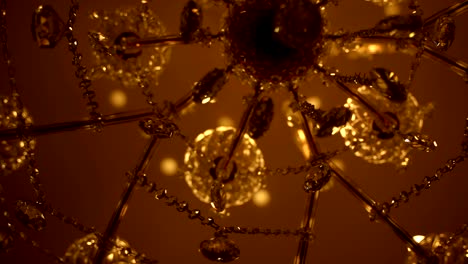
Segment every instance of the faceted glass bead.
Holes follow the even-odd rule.
[[[25,162],[27,147],[26,142],[22,140],[0,140],[0,175],[8,174],[16,170]],[[25,125],[32,125],[32,119],[26,109],[23,108],[21,112],[22,118],[19,117],[20,111],[15,101],[8,97],[0,97],[0,129],[14,129],[21,125],[22,119],[24,119]],[[33,149],[36,141],[29,141],[29,147]]]
[[[468,238],[466,235],[457,237],[452,240],[448,246],[447,244],[448,240],[452,234],[444,233],[439,234],[430,234],[426,236],[416,236],[415,238],[423,239],[418,242],[423,248],[434,254],[438,259],[440,264],[463,264],[468,263]],[[408,264],[416,264],[420,263],[421,259],[415,254],[409,249],[406,262]]]
[[[235,243],[235,242],[228,238],[223,236],[218,236],[220,237],[215,237],[208,240],[205,240],[200,243],[200,251],[204,256],[210,260],[220,262],[230,262],[235,260],[239,258],[240,254],[240,249]]]
[[[351,119],[344,128],[340,131],[342,136],[345,140],[345,145],[350,147],[356,156],[360,157],[373,164],[392,163],[402,166],[407,165],[408,160],[407,156],[411,148],[398,133],[391,131],[383,131],[378,124],[377,119],[355,100],[348,98],[345,106],[349,108],[353,113]],[[394,128],[405,134],[412,132],[418,132],[421,130],[426,109],[419,106],[415,98],[409,93],[407,100],[401,103],[393,102],[386,98],[378,91],[363,86],[358,89],[358,94],[372,103],[373,107],[388,118],[394,120],[398,126]]]
[[[65,254],[65,262],[68,264],[94,264],[94,259],[98,250],[99,241],[95,233],[91,233],[77,240],[72,244],[68,248]],[[115,243],[110,250],[108,250],[107,254],[104,258],[103,264],[136,264],[140,263],[135,257],[134,253],[130,252],[129,248],[130,248],[129,244],[125,241],[119,238],[117,238],[111,242]]]
[[[36,41],[40,48],[54,48],[62,37],[65,27],[64,23],[59,16],[52,6],[48,5],[40,5],[34,12],[31,27],[32,32],[34,40]]]
[[[217,177],[223,184],[223,191],[225,195],[225,207],[238,206],[252,199],[254,193],[260,190],[262,186],[264,177],[264,163],[263,154],[257,146],[255,141],[245,134],[226,169],[221,172],[217,164],[223,162],[223,157],[227,156],[233,140],[236,134],[234,128],[226,127],[220,127],[208,130],[198,136],[193,144],[193,148],[188,148],[185,154],[185,164],[186,168],[185,179],[195,196],[205,203],[212,203],[211,193],[213,184]]]
[[[32,202],[19,200],[16,204],[16,215],[19,221],[23,223],[24,225],[37,231],[43,230],[46,226],[46,220],[44,215]]]
[[[93,11],[90,16],[94,27],[88,35],[96,60],[96,65],[93,72],[93,78],[107,76],[114,80],[119,80],[126,86],[136,86],[141,81],[140,79],[144,74],[150,83],[155,83],[170,57],[170,51],[168,47],[164,46],[154,46],[143,49],[140,47],[136,47],[134,42],[143,38],[164,36],[165,29],[157,17],[149,10],[139,8],[118,9],[111,11]]]

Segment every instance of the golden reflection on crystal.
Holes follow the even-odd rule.
[[[65,256],[65,263],[70,264],[92,264],[98,250],[98,243],[99,241],[95,233],[91,233],[75,241],[70,245],[66,251]],[[129,254],[128,250],[123,250],[130,247],[127,241],[117,238],[113,241],[114,245],[109,249],[108,253],[104,259],[103,264],[134,264],[141,263],[134,256]]]
[[[463,264],[468,263],[468,238],[466,234],[467,233],[451,238],[454,235],[450,233],[442,233],[438,234],[429,234],[425,236],[419,235],[412,238],[426,250],[433,253],[438,259],[440,264]],[[422,259],[415,254],[408,248],[408,253],[406,261],[406,264],[417,264],[421,263]]]
[[[137,86],[142,76],[151,83],[157,83],[158,77],[162,70],[169,60],[170,54],[170,49],[166,46],[154,46],[146,48],[139,48],[141,53],[135,52],[134,56],[124,57],[118,51],[125,50],[130,50],[134,51],[139,45],[130,47],[124,44],[120,45],[116,44],[116,40],[123,34],[132,34],[125,38],[131,41],[134,38],[156,37],[165,35],[165,29],[159,20],[151,10],[146,10],[136,7],[137,8],[118,9],[111,11],[93,11],[89,17],[94,25],[89,34],[89,38],[96,60],[96,66],[92,75],[93,78],[104,77],[108,77],[114,80],[118,80],[125,86]]]
[[[206,203],[211,203],[211,190],[214,180],[212,173],[215,168],[215,160],[220,157],[224,157],[228,154],[232,141],[236,134],[234,128],[230,127],[217,127],[219,128],[207,130],[196,137],[193,147],[187,149],[184,160],[185,164],[185,180],[197,198]],[[225,195],[226,208],[241,205],[252,199],[253,195],[260,190],[263,185],[265,164],[264,163],[263,154],[257,146],[255,141],[246,134],[245,134],[231,160],[236,167],[236,172],[233,179],[222,183]]]
[[[167,158],[162,159],[160,163],[160,171],[164,174],[168,176],[172,176],[176,174],[177,174],[178,169],[178,165],[177,161],[173,158],[169,157],[165,157]]]
[[[309,97],[305,100],[316,107],[314,108],[320,108],[321,106],[321,102],[322,104],[321,98],[317,96],[311,96]]]
[[[421,235],[420,235],[417,235],[413,236],[414,241],[418,243],[419,243],[426,237]]]
[[[399,166],[406,166],[408,162],[408,154],[411,148],[396,131],[392,137],[385,139],[379,138],[379,132],[375,130],[374,123],[377,118],[370,114],[361,105],[349,97],[345,106],[349,108],[353,113],[351,119],[341,131],[341,135],[345,140],[345,145],[351,148],[356,156],[360,157],[369,162],[374,164],[393,163]],[[357,90],[361,95],[369,101],[373,102],[373,106],[381,113],[392,113],[397,117],[399,124],[399,132],[403,133],[416,132],[420,132],[423,125],[423,119],[427,109],[419,106],[415,98],[410,94],[408,94],[408,99],[402,103],[392,102],[373,89],[362,86]]]

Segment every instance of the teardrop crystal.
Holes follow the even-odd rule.
[[[442,51],[446,51],[449,49],[453,42],[455,38],[455,30],[456,28],[454,19],[451,17],[445,16],[437,20],[436,25],[433,32],[432,38],[434,43],[438,49]]]
[[[226,238],[228,237],[220,236],[219,237],[215,237],[208,240],[205,240],[200,243],[200,252],[208,259],[213,261],[222,262],[230,262],[235,260],[239,258],[240,254],[240,250],[233,240]]]
[[[195,84],[192,90],[193,99],[196,103],[200,103],[204,104],[212,101],[217,94],[223,87],[227,81],[227,77],[226,70],[224,69],[215,68],[209,72],[199,81]]]
[[[185,6],[182,12],[180,20],[180,33],[184,42],[188,43],[196,38],[196,34],[200,31],[200,29],[202,22],[203,16],[201,7],[193,0],[189,0]]]
[[[65,28],[64,23],[59,16],[52,6],[48,5],[40,5],[34,12],[31,27],[32,32],[34,40],[35,40],[40,48],[54,48],[62,37]]]
[[[255,108],[253,113],[249,121],[248,129],[248,133],[253,139],[257,139],[260,137],[268,130],[274,115],[274,107],[273,100],[269,97],[263,97],[258,103]]]

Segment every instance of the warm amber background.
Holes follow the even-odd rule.
[[[50,201],[69,215],[78,217],[84,224],[96,226],[100,232],[104,230],[124,186],[125,172],[133,168],[146,142],[135,123],[107,128],[100,134],[84,131],[38,137],[37,157],[43,183]],[[435,102],[436,110],[422,130],[437,140],[440,146],[435,153],[414,153],[413,164],[406,173],[399,175],[391,165],[379,166],[368,164],[349,153],[340,156],[345,165],[345,172],[377,200],[386,201],[433,172],[447,160],[458,153],[467,109],[467,89],[462,79],[441,64],[423,59],[412,90],[421,104]],[[26,105],[32,114],[37,124],[83,119],[87,115],[71,62],[71,57],[64,40],[53,50],[40,50],[32,40],[30,30],[31,13],[40,4],[52,4],[64,20],[68,13],[68,1],[50,0],[46,2],[23,0],[8,2],[9,45],[16,62],[18,83]],[[334,189],[322,195],[319,204],[316,229],[317,239],[310,247],[308,263],[403,263],[406,248],[384,224],[370,223],[365,212],[357,201],[340,186]],[[212,237],[212,230],[188,219],[186,215],[165,206],[142,191],[137,191],[132,198],[129,209],[118,233],[136,249],[163,263],[210,263],[197,251],[200,241]],[[466,164],[462,164],[449,176],[391,214],[412,234],[453,231],[468,220]],[[266,208],[258,208],[252,203],[230,209],[231,216],[217,221],[225,225],[232,225],[293,228],[299,226],[303,211],[305,194],[302,190],[303,174],[267,178],[267,189],[272,195],[271,203]],[[185,94],[194,82],[215,66],[222,66],[224,61],[220,44],[210,48],[195,46],[175,46],[172,51],[172,58],[154,91],[158,99],[173,100]],[[197,108],[178,122],[188,136],[194,137],[204,130],[216,127],[218,117],[229,115],[238,123],[243,107],[240,99],[249,92],[249,87],[243,86],[235,76],[220,94],[217,104]],[[282,102],[289,97],[284,91],[275,95],[276,113],[270,132],[258,141],[266,159],[266,164],[272,168],[302,164],[302,157],[295,147],[281,111]],[[298,243],[295,238],[232,235],[241,249],[241,257],[236,263],[291,263]],[[199,208],[208,213],[210,207],[196,200],[182,178],[164,176],[159,170],[159,159],[170,156],[176,158],[181,165],[185,147],[178,138],[162,142],[149,168],[149,177],[183,200],[190,201],[191,208]],[[362,0],[342,1],[339,6],[330,8],[328,19],[332,28],[358,29],[372,26],[384,16],[383,10]],[[378,56],[373,60],[351,60],[343,56],[333,60],[333,65],[345,72],[366,71],[377,65],[395,69],[401,78],[406,78],[409,66],[408,57],[403,55]],[[30,235],[58,255],[62,255],[71,242],[84,235],[48,216],[47,230]],[[82,1],[76,31],[87,66],[93,63],[85,34],[91,26],[86,15],[92,10],[129,6],[138,1],[99,0],[95,1]],[[114,109],[109,102],[109,93],[121,84],[107,80],[99,80],[92,85],[97,92],[101,111],[107,114],[119,111],[139,109],[144,106],[144,100],[138,90],[124,89],[130,100],[124,109]],[[185,1],[155,0],[152,4],[154,12],[158,14],[170,33],[177,33],[179,14]],[[318,79],[314,78],[301,88],[304,94],[319,96],[325,108],[342,104],[346,98],[335,87],[323,87]],[[32,199],[32,191],[23,171],[0,180],[12,203],[17,199]],[[9,255],[0,255],[0,263],[50,263],[51,260],[18,241],[17,246]],[[468,17],[457,17],[457,37],[449,53],[468,61],[466,30]],[[426,16],[456,1],[421,0]],[[206,11],[206,22],[216,31],[224,8],[212,8]],[[322,143],[322,149],[335,149],[342,144],[342,139],[337,136]],[[1,92],[7,93],[5,66],[2,62],[0,70]]]

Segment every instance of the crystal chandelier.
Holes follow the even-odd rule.
[[[467,71],[463,13],[468,9],[468,1],[451,2],[404,0],[222,0],[89,2],[73,0],[69,3],[49,1],[39,3],[0,0],[0,42],[2,49],[0,119],[0,263],[200,263],[236,261],[240,263],[468,263],[468,250],[465,160],[468,150],[468,125],[465,86]]]

